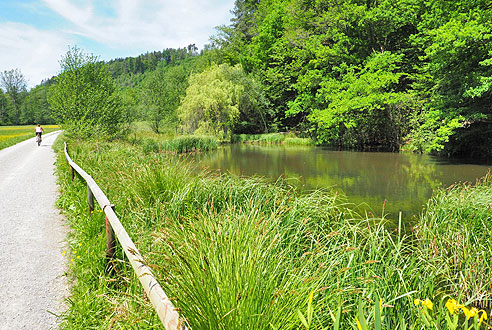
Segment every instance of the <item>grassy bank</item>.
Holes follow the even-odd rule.
[[[300,193],[282,181],[270,185],[260,178],[243,178],[206,172],[197,175],[186,161],[164,153],[146,153],[143,145],[120,142],[85,143],[81,141],[69,141],[69,151],[74,161],[92,175],[115,205],[117,213],[166,292],[194,329],[332,329],[338,321],[341,329],[356,328],[356,315],[363,315],[369,324],[377,324],[376,309],[383,315],[381,329],[421,328],[425,321],[421,316],[421,305],[416,306],[413,300],[428,298],[434,302],[433,317],[438,329],[445,329],[445,303],[450,296],[469,306],[489,308],[492,273],[488,261],[492,257],[490,231],[492,188],[488,177],[474,187],[463,185],[437,192],[413,231],[388,232],[384,219],[361,218],[338,194],[327,192]],[[74,284],[69,310],[64,317],[63,329],[161,329],[159,322],[120,250],[114,278],[104,276],[104,220],[100,212],[95,212],[91,220],[87,217],[86,186],[78,179],[71,185],[66,163],[60,153],[58,167],[62,194],[58,204],[67,214],[73,229],[69,241],[71,248],[71,274]]]
[[[314,141],[308,138],[300,138],[293,134],[289,133],[271,133],[267,134],[242,134],[233,136],[233,143],[242,143],[265,144],[274,144],[297,145],[314,145]]]
[[[29,125],[27,126],[0,126],[0,150],[16,144],[23,141],[35,136],[35,125]],[[59,126],[55,125],[47,125],[43,127],[45,134],[59,129]]]

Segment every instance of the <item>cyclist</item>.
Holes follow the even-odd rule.
[[[39,123],[35,129],[37,139],[36,140],[36,141],[38,144],[39,145],[41,141],[41,136],[44,131],[40,124]]]

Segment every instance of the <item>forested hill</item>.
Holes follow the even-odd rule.
[[[219,27],[210,44],[199,53],[195,46],[151,52],[135,57],[108,61],[107,67],[119,89],[126,120],[149,120],[156,131],[171,129],[185,132],[211,134],[225,140],[238,133],[259,133],[291,130],[312,138],[319,144],[362,150],[380,150],[397,151],[403,148],[420,152],[435,152],[451,155],[492,158],[490,147],[492,140],[492,3],[488,0],[447,0],[439,1],[417,0],[315,0],[236,0],[231,25]],[[2,109],[0,123],[13,122],[19,115],[10,116]],[[8,104],[6,96],[0,93],[0,105]],[[23,110],[38,101],[30,97]],[[24,114],[21,109],[20,118],[30,118]],[[45,86],[35,93],[42,95]]]
[[[136,57],[130,57],[114,59],[107,62],[108,66],[108,70],[112,73],[113,77],[117,77],[124,74],[137,74],[155,70],[162,61],[167,65],[173,64],[190,57],[198,55],[198,48],[193,44],[186,47],[177,49],[169,48],[162,51],[147,52]]]

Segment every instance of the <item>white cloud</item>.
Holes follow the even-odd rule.
[[[66,52],[69,45],[78,45],[85,51],[97,55],[106,60],[113,58],[116,53],[118,57],[135,56],[144,52],[169,48],[184,47],[193,43],[200,48],[204,46],[217,25],[228,24],[234,0],[182,0],[178,1],[164,0],[96,0],[89,1],[75,0],[42,0],[31,4],[31,11],[43,12],[37,18],[46,20],[54,15],[65,20],[63,25],[51,30],[35,28],[36,22],[27,24],[12,22],[0,22],[0,71],[19,68],[28,80],[28,86],[33,87],[43,80],[51,77],[59,71],[59,60]]]
[[[67,50],[67,46],[70,42],[69,37],[54,31],[46,31],[40,30],[28,25],[16,23],[0,23],[0,72],[17,68],[19,68],[28,81],[28,86],[32,87],[38,84],[44,79],[50,78],[59,71],[59,59]]]
[[[109,16],[100,13],[97,7],[92,6],[93,2],[87,3],[83,6],[76,5],[73,0],[43,0],[47,6],[73,24],[74,28],[70,32],[90,39],[106,45],[111,48],[134,48],[142,50],[156,50],[169,47],[181,47],[195,42],[200,48],[206,43],[215,26],[228,22],[229,12],[233,5],[233,0],[226,4],[218,5],[213,2],[190,0],[173,1],[125,0],[114,1],[112,8],[115,15]]]

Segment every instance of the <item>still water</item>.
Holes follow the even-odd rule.
[[[282,176],[305,190],[320,188],[336,189],[347,196],[347,201],[356,205],[360,211],[366,211],[379,215],[383,212],[391,218],[396,219],[400,210],[407,221],[419,214],[425,206],[434,189],[448,186],[456,182],[474,182],[488,172],[489,165],[465,164],[436,158],[431,156],[406,153],[384,153],[340,151],[333,151],[318,147],[264,146],[241,144],[235,144],[220,147],[217,151],[198,154],[196,158],[202,166],[244,176],[260,175],[274,180]]]

